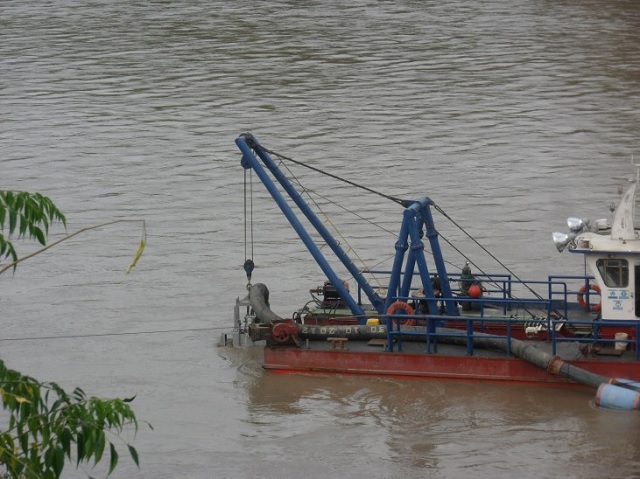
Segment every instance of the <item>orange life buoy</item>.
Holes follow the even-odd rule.
[[[589,308],[588,308],[586,303],[584,299],[584,295],[586,291],[586,286],[582,286],[578,291],[577,298],[579,304],[583,309],[588,309],[592,312],[599,312],[601,309],[601,301],[595,304],[591,304]],[[589,290],[594,292],[595,294],[599,295],[601,291],[597,284],[589,284]]]
[[[396,314],[401,311],[408,315],[414,315],[414,310],[408,303],[401,301],[396,301],[389,306],[386,313],[388,315],[392,315]],[[398,322],[403,326],[413,326],[415,323],[414,319],[409,318]]]

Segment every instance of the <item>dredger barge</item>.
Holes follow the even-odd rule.
[[[280,373],[350,374],[484,382],[504,382],[562,386],[578,385],[596,388],[596,404],[605,408],[636,410],[640,408],[640,238],[633,221],[638,177],[626,191],[611,218],[589,222],[572,217],[568,220],[569,234],[553,233],[557,249],[583,255],[592,275],[553,275],[542,281],[521,280],[511,273],[472,273],[470,264],[466,264],[460,273],[448,273],[431,210],[443,211],[428,197],[409,201],[388,196],[404,208],[391,271],[360,271],[271,156],[277,154],[263,147],[251,134],[243,134],[235,141],[242,153],[241,165],[260,179],[326,276],[323,286],[310,290],[313,299],[289,318],[280,317],[271,310],[267,285],[251,284],[253,260],[245,259],[248,295],[236,300],[233,331],[223,334],[221,341],[224,345],[264,347],[263,368]],[[357,291],[350,292],[349,283],[338,276],[317,244],[330,248],[357,284]],[[386,288],[374,290],[366,276],[374,273],[387,279]],[[315,241],[297,215],[302,214],[317,234]],[[531,284],[543,285],[547,292],[544,297],[534,291]],[[516,291],[530,293],[526,298]],[[431,249],[426,254],[425,240]]]

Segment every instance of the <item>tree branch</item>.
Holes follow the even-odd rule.
[[[0,268],[0,275],[9,269],[24,261],[42,253],[67,240],[82,233],[118,223],[127,222],[142,222],[143,226],[143,239],[146,239],[146,229],[145,220],[141,220],[121,219],[92,226],[81,229],[62,238],[46,246],[11,263]]]

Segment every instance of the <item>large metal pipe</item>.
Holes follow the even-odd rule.
[[[329,326],[321,325],[298,325],[298,334],[301,339],[318,340],[323,340],[330,337],[345,338],[356,341],[365,341],[373,339],[387,339],[387,331],[386,326],[382,325],[370,326],[372,325],[350,325]]]
[[[595,401],[598,406],[609,409],[632,410],[640,410],[640,393],[636,390],[613,384],[601,384],[598,388]]]
[[[269,291],[265,284],[257,283],[259,284],[252,285],[249,291],[249,299],[250,305],[253,310],[256,317],[256,323],[270,323],[276,321],[282,321],[282,318],[272,311],[269,304]]]
[[[474,347],[500,350],[506,352],[510,352],[514,356],[543,369],[553,374],[557,374],[582,384],[590,386],[597,389],[602,383],[608,382],[609,378],[596,374],[568,363],[564,361],[557,356],[554,356],[524,341],[512,338],[509,344],[506,338],[492,336],[481,333],[474,332],[473,337],[473,343]],[[438,341],[453,344],[466,345],[467,341],[466,337],[451,338],[443,337]],[[445,332],[458,333],[459,331],[441,328],[437,331],[441,333]]]

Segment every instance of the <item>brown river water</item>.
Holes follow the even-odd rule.
[[[605,217],[619,187],[634,173],[631,163],[640,155],[640,2],[573,0],[561,1],[253,1],[3,0],[0,4],[0,147],[3,189],[38,191],[51,197],[68,217],[67,233],[119,219],[146,220],[148,246],[133,273],[124,275],[142,234],[139,222],[118,223],[78,235],[2,276],[0,356],[11,368],[101,397],[136,397],[133,405],[140,420],[152,423],[154,430],[142,426],[135,439],[142,466],[138,470],[123,450],[113,478],[494,478],[498,477],[565,478],[640,477],[640,415],[594,409],[591,390],[315,376],[275,376],[260,369],[258,352],[217,348],[218,336],[232,324],[232,306],[245,287],[243,172],[234,138],[249,130],[267,147],[390,195],[432,198],[469,233],[521,277],[543,279],[550,273],[581,273],[581,259],[555,251],[550,233],[565,230],[567,216]],[[273,310],[285,316],[308,300],[308,290],[322,283],[322,275],[262,187],[254,183],[254,281],[269,285]],[[302,172],[310,187],[362,214],[360,220],[338,219],[338,226],[355,239],[364,263],[377,265],[393,255],[393,236],[371,226],[397,231],[402,213],[395,204]],[[105,470],[67,467],[64,477],[104,476]],[[492,266],[469,241],[460,247],[483,266]],[[454,243],[466,237],[445,223],[440,231]],[[32,243],[18,242],[19,255],[35,250]],[[64,237],[62,226],[51,228],[50,241]],[[455,254],[447,258],[456,269],[464,263]]]

